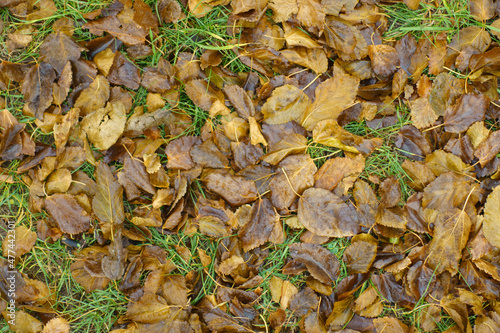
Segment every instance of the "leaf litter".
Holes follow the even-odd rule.
[[[3,59],[0,65],[0,91],[15,90],[24,96],[22,114],[0,99],[0,171],[13,160],[29,189],[29,210],[34,213],[45,212],[35,232],[25,226],[16,226],[16,257],[28,255],[38,239],[53,243],[64,237],[80,242],[88,234],[98,235],[96,241],[72,252],[71,276],[89,293],[115,285],[128,299],[126,311],[116,319],[110,332],[264,332],[271,328],[277,332],[431,332],[445,319],[456,323],[447,332],[495,332],[500,330],[500,181],[499,98],[497,88],[500,47],[490,38],[499,34],[473,25],[459,30],[456,36],[426,32],[419,41],[409,34],[396,41],[382,40],[389,21],[378,1],[282,1],[162,1],[155,7],[140,1],[117,0],[75,21],[61,17],[39,47],[39,59],[13,63]],[[150,56],[164,24],[175,23],[191,15],[201,19],[215,7],[227,12],[229,43],[243,42],[232,50],[247,67],[236,74],[224,65],[225,47],[163,55],[154,67],[139,67],[140,60]],[[47,284],[14,270],[19,289],[14,332],[70,332],[71,326],[55,306]],[[152,230],[164,237],[183,232],[191,243],[199,233],[218,245],[212,256],[199,246],[194,258],[189,249],[180,245],[172,248],[185,262],[201,261],[201,268],[180,269],[165,249],[151,244]],[[401,167],[409,178],[362,176],[369,159],[386,143],[404,160]],[[22,21],[45,20],[58,10],[53,0],[43,0],[37,5],[29,1],[0,1],[0,5]],[[399,128],[389,143],[371,134],[351,133],[345,124],[365,121],[378,129],[392,125],[405,104],[412,122]],[[469,0],[470,14],[479,22],[495,19],[499,12],[494,0]],[[25,49],[31,44],[37,27],[29,24],[9,33],[7,47],[11,50]],[[286,245],[278,275],[266,276],[265,263],[272,250]],[[201,124],[179,106],[187,95],[206,120]],[[37,139],[21,117],[31,117],[40,131],[54,138],[49,144]],[[332,152],[320,163],[306,153],[320,145]],[[417,322],[383,310],[396,306],[419,317]],[[72,34],[76,24],[89,32],[90,40],[76,39]],[[133,101],[140,89],[147,94],[147,106],[134,106]],[[332,251],[330,245],[340,240],[349,241],[341,252]],[[8,261],[0,258],[0,276],[7,277]],[[217,287],[204,291],[201,281],[212,278]],[[399,185],[404,181],[412,191],[408,199]],[[413,10],[419,8],[419,0],[403,2]],[[94,166],[94,174],[81,171],[83,164]],[[7,319],[5,299],[3,293],[0,308]],[[265,294],[275,303],[270,313]],[[9,247],[3,242],[4,258]],[[7,184],[13,180],[0,174]],[[186,131],[196,125],[197,132]]]

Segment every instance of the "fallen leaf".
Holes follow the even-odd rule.
[[[80,124],[81,126],[81,131],[86,134],[90,142],[94,144],[95,147],[101,150],[105,150],[109,148],[118,141],[124,130],[127,119],[126,118],[126,113],[125,106],[120,102],[112,103],[114,102],[109,102],[106,107],[97,110],[84,117]]]
[[[50,34],[46,37],[40,47],[40,54],[42,60],[52,65],[58,75],[60,76],[67,62],[68,61],[74,61],[79,59],[81,52],[85,50],[84,48],[79,45],[69,36],[63,33],[59,32]]]
[[[299,200],[298,211],[298,217],[299,221],[304,227],[317,235],[331,237],[346,237],[356,235],[359,231],[358,219],[350,207],[337,196],[327,190],[318,188],[310,188],[305,191]]]
[[[497,186],[490,194],[487,198],[484,208],[484,212],[483,229],[484,235],[490,244],[497,247],[500,247],[500,212],[498,211],[500,206],[500,186]]]
[[[310,103],[308,98],[303,91],[296,87],[291,85],[283,85],[283,86],[276,88],[263,106],[261,111],[264,116],[264,120],[269,124],[282,124],[293,120],[298,121]]]
[[[223,171],[214,171],[207,175],[204,180],[206,184],[207,189],[219,195],[227,201],[232,206],[238,206],[255,201],[258,193],[253,181],[246,180],[243,177],[231,175]]]
[[[301,121],[302,126],[308,130],[312,130],[319,121],[327,119],[337,119],[341,112],[352,104],[356,95],[359,84],[359,79],[349,75],[343,74],[339,74],[321,83],[316,89],[316,100],[310,105],[302,116]]]
[[[279,216],[269,200],[267,199],[263,199],[255,202],[252,206],[248,222],[242,226],[238,234],[244,251],[249,251],[275,238],[281,238],[283,241],[283,231]],[[273,238],[273,234],[279,236]]]
[[[34,117],[42,121],[44,112],[50,106],[53,100],[53,82],[56,78],[56,74],[53,67],[48,63],[42,62],[39,64],[33,65],[27,72],[22,82],[21,89],[22,94],[24,95],[25,103],[23,110],[27,115]]]
[[[352,274],[367,273],[371,267],[375,259],[377,252],[377,240],[368,234],[357,234],[352,238],[351,243],[345,250],[343,256],[343,260],[347,266],[348,274]]]
[[[67,194],[58,193],[51,196],[48,196],[45,201],[45,208],[57,224],[59,228],[63,233],[67,233],[72,235],[87,231],[90,227],[90,216],[78,203],[74,196]]]
[[[289,246],[290,254],[293,260],[304,264],[313,277],[324,283],[331,283],[335,281],[340,272],[340,265],[336,257],[329,251],[318,245],[312,244],[294,243]]]
[[[123,188],[117,181],[113,175],[109,166],[102,162],[97,162],[95,171],[96,185],[96,193],[92,200],[92,207],[95,213],[101,222],[109,222],[118,224],[122,224],[124,220],[123,193]]]

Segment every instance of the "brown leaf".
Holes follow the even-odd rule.
[[[484,212],[483,229],[484,235],[490,244],[497,247],[500,247],[500,210],[499,212],[500,204],[500,186],[497,186],[490,194],[487,198],[484,208]]]
[[[73,107],[75,108],[79,108],[82,116],[86,116],[87,114],[91,113],[97,109],[103,108],[109,98],[110,94],[110,88],[108,80],[102,75],[98,75],[92,83],[80,93],[79,97],[77,98]]]
[[[270,164],[275,165],[289,155],[294,154],[301,154],[306,152],[307,146],[307,140],[305,136],[298,134],[294,133],[286,136],[280,141],[274,145],[267,154],[263,156],[262,160]]]
[[[235,176],[221,170],[217,170],[207,175],[204,180],[206,184],[207,189],[219,195],[227,201],[232,206],[238,206],[255,201],[257,199],[258,193],[254,183],[239,176]]]
[[[313,176],[317,169],[313,161],[309,155],[293,155],[284,159],[278,166],[277,173],[270,182],[271,196],[271,201],[278,210],[287,209],[297,198],[303,191],[309,187],[313,186],[314,182]]]
[[[273,239],[273,235],[281,235],[281,239],[283,240],[283,234],[282,225],[280,221],[279,215],[268,199],[265,199],[256,201],[252,206],[250,214],[249,221],[243,226],[241,228],[238,234],[241,241],[243,250],[248,251],[262,245],[267,241],[271,241]]]
[[[335,120],[343,110],[347,108],[354,102],[359,84],[359,79],[346,74],[339,74],[321,83],[316,89],[316,100],[310,105],[302,116],[301,122],[302,126],[308,130],[312,130],[317,123],[322,120],[329,119]]]
[[[211,84],[206,82],[205,80],[200,79],[198,80],[192,80],[186,83],[185,86],[186,93],[196,106],[208,112],[212,106],[217,100],[224,103],[224,96],[223,92],[215,88]]]
[[[37,234],[24,226],[17,226],[14,230],[14,243],[8,242],[13,238],[6,237],[2,243],[2,248],[4,258],[15,257],[19,257],[29,252],[35,244],[37,239]],[[14,245],[14,247],[11,246]]]
[[[165,319],[173,320],[179,312],[179,307],[168,305],[164,298],[155,294],[144,294],[138,301],[129,303],[125,317],[126,319],[140,323],[153,323]]]
[[[325,14],[321,5],[319,1],[311,0],[297,0],[297,8],[298,6],[297,18],[302,25],[311,29],[319,35],[321,35],[324,28]]]
[[[401,198],[401,190],[399,181],[393,176],[387,178],[380,184],[379,191],[381,198],[381,203],[383,207],[392,207],[396,206],[399,202]]]
[[[423,129],[431,126],[438,119],[438,115],[434,111],[429,101],[428,97],[421,97],[416,99],[409,102],[411,119],[415,127],[419,129]]]
[[[43,329],[42,333],[69,333],[70,331],[70,326],[66,319],[65,319],[61,317],[56,317],[47,322],[44,328]]]
[[[78,60],[82,51],[86,50],[77,44],[72,38],[63,33],[58,32],[50,34],[46,37],[40,47],[41,60],[42,60],[52,65],[59,76],[61,74],[68,60],[70,61]]]
[[[368,54],[371,60],[373,70],[375,74],[384,77],[389,77],[397,71],[397,66],[399,66],[399,58],[396,49],[387,45],[381,44],[379,45],[372,45],[368,46]]]
[[[218,148],[212,140],[209,140],[202,143],[201,145],[195,146],[190,150],[190,154],[193,161],[198,164],[204,167],[211,168],[224,168],[230,164],[227,158]]]
[[[76,108],[73,108],[63,117],[60,123],[54,124],[54,137],[56,148],[58,155],[63,151],[69,138],[71,130],[75,127],[78,122],[78,119],[80,110]]]
[[[437,177],[444,173],[451,171],[453,171],[459,174],[469,174],[473,170],[472,166],[465,163],[457,156],[453,154],[445,152],[442,150],[436,150],[431,154],[426,156],[425,163]]]
[[[355,60],[360,60],[368,55],[368,49],[366,40],[358,29],[346,20],[333,16],[328,16],[325,21],[325,36],[327,45],[336,50],[342,60],[346,61]]]
[[[323,49],[319,48],[314,48],[312,49],[298,46],[292,49],[288,49],[281,51],[282,55],[291,62],[310,69],[314,71],[317,74],[322,74],[328,70],[328,59]]]
[[[445,129],[447,132],[458,133],[466,131],[473,123],[484,120],[484,116],[489,104],[489,100],[485,95],[470,93],[460,96],[457,100],[454,105],[448,108],[445,113],[444,116]]]
[[[331,191],[336,188],[339,188],[340,193],[346,195],[349,189],[353,186],[355,181],[364,169],[365,165],[365,158],[360,154],[355,157],[356,158],[338,157],[327,160],[315,174],[314,176],[315,182],[315,187],[327,189],[327,190]]]
[[[347,266],[348,274],[367,273],[375,259],[377,252],[377,240],[368,234],[358,234],[353,237],[351,241],[351,245],[348,246],[344,252],[343,259]]]
[[[140,71],[138,67],[132,62],[122,55],[121,52],[117,51],[114,58],[113,63],[109,71],[108,78],[109,82],[116,85],[122,85],[133,90],[137,90],[140,86],[141,79],[140,78]]]
[[[296,261],[305,265],[313,277],[323,283],[331,283],[336,280],[340,272],[340,265],[336,257],[329,251],[318,245],[313,244],[296,243],[289,245],[290,256]]]
[[[448,172],[440,175],[424,189],[424,194],[422,202],[422,207],[442,211],[446,211],[462,204],[469,195],[473,189],[470,178],[465,176],[455,174],[454,172]]]
[[[458,79],[454,77],[448,73],[441,73],[437,75],[433,82],[432,89],[429,95],[429,102],[431,106],[437,115],[440,116],[444,115],[446,111],[464,92],[464,85],[463,81]]]
[[[124,159],[123,166],[123,170],[117,173],[118,182],[124,187],[127,196],[127,200],[131,201],[140,197],[141,193],[141,190],[145,192],[153,195],[156,193],[156,189],[151,185],[150,179],[143,162],[135,158],[133,158],[128,154],[126,154]]]
[[[412,181],[407,184],[417,191],[421,191],[431,182],[435,179],[435,176],[431,169],[422,162],[405,160],[401,165],[403,169]]]
[[[12,331],[16,333],[37,333],[42,331],[42,323],[37,319],[25,312],[21,310],[19,311],[15,311],[14,317],[15,319],[10,318],[7,311],[3,311],[2,314],[5,320]]]
[[[406,325],[396,318],[392,317],[385,317],[381,318],[376,318],[373,322],[377,333],[408,333],[410,332],[410,328]]]
[[[124,104],[120,102],[109,102],[106,107],[97,110],[85,116],[81,122],[81,131],[86,134],[90,142],[94,144],[95,147],[101,150],[105,150],[109,148],[114,144],[115,144],[122,134],[125,128],[126,118],[126,112]]]
[[[433,234],[433,238],[429,245],[429,254],[426,261],[427,265],[431,268],[438,274],[446,270],[450,271],[454,275],[458,270],[459,261],[462,256],[462,252],[467,242],[471,226],[471,221],[467,213],[456,208],[454,208],[438,214],[434,222],[435,225]]]
[[[201,140],[197,137],[191,136],[185,136],[178,139],[171,141],[167,146],[165,152],[168,158],[167,167],[168,168],[188,170],[195,166],[190,154],[188,153],[192,148],[194,146],[199,144]]]
[[[71,173],[68,169],[63,168],[57,169],[52,172],[47,179],[45,185],[45,190],[47,195],[51,195],[55,193],[62,193],[66,192],[69,188],[71,184],[72,180]]]
[[[145,38],[148,33],[148,30],[134,22],[134,11],[129,7],[119,12],[118,15],[110,15],[97,20],[95,20],[88,22],[83,25],[83,29],[89,29],[90,32],[101,37],[105,31],[106,32],[117,38],[127,45],[143,44],[145,42]]]
[[[313,132],[313,141],[327,146],[341,149],[347,152],[358,154],[360,153],[366,156],[370,154],[374,150],[382,145],[383,141],[379,138],[366,139],[368,138],[355,135],[346,130],[339,125],[337,121],[329,119],[316,123]]]
[[[276,23],[280,23],[288,20],[293,14],[297,14],[299,9],[296,0],[271,0],[269,3],[269,7],[273,12],[273,19]]]
[[[345,237],[352,236],[358,233],[359,229],[358,220],[352,209],[337,196],[325,189],[311,188],[305,191],[299,200],[298,211],[298,218],[300,223],[307,229],[320,236],[335,237]]]
[[[243,88],[236,85],[229,85],[224,87],[224,93],[227,97],[236,110],[239,116],[244,119],[255,116],[255,109],[252,101],[250,97]]]
[[[63,70],[58,80],[57,84],[53,84],[53,92],[54,104],[61,105],[64,101],[68,95],[73,79],[72,72],[71,64],[68,60],[63,68]]]
[[[481,21],[485,21],[495,16],[496,14],[496,3],[491,0],[469,0],[470,13],[476,20]]]
[[[43,119],[43,113],[51,104],[53,100],[53,82],[56,78],[56,74],[53,68],[49,63],[43,62],[39,64],[33,65],[27,72],[22,82],[21,91],[23,93],[25,101],[23,112],[42,121]]]
[[[488,138],[481,142],[478,146],[473,155],[478,158],[480,164],[482,168],[489,163],[500,151],[500,131],[495,131],[488,136]]]
[[[87,231],[90,227],[90,216],[78,203],[74,196],[67,194],[58,193],[46,198],[45,203],[45,208],[55,221],[61,231],[72,235]]]
[[[119,229],[114,233],[112,241],[108,248],[109,255],[103,256],[101,263],[101,268],[107,278],[111,280],[117,280],[122,278],[124,272],[126,256],[128,252],[123,246],[121,233],[121,229]]]
[[[309,99],[301,89],[291,85],[283,85],[283,86],[276,88],[273,92],[271,97],[267,99],[261,110],[264,116],[264,121],[269,124],[282,124],[293,120],[298,121],[306,109],[309,105]]]
[[[102,222],[109,222],[118,224],[122,224],[124,220],[123,193],[123,188],[115,179],[109,166],[102,162],[97,162],[95,171],[96,185],[96,193],[93,198],[92,203],[92,207],[99,220]]]
[[[453,295],[448,295],[440,300],[440,305],[444,310],[455,322],[460,332],[472,332],[471,326],[469,321],[468,314],[467,305],[461,301],[458,297],[454,297]]]

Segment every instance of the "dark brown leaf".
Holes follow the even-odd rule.
[[[351,241],[351,245],[348,246],[344,252],[343,259],[347,266],[348,274],[367,273],[375,259],[377,252],[377,240],[368,234],[358,234],[353,237]]]
[[[90,216],[78,203],[74,196],[67,194],[58,193],[46,198],[45,203],[45,208],[55,221],[61,230],[61,231],[72,235],[87,231],[90,227]]]
[[[188,170],[194,167],[195,165],[189,153],[193,146],[199,144],[201,140],[197,137],[191,136],[187,136],[171,141],[167,146],[165,152],[168,159],[167,168],[170,168]]]
[[[473,123],[484,120],[484,116],[489,103],[488,98],[482,94],[478,95],[478,94],[469,93],[459,97],[453,106],[449,107],[446,111],[444,115],[445,130],[448,132],[458,133],[466,131]]]
[[[43,120],[43,113],[51,104],[53,100],[53,82],[56,78],[56,74],[53,68],[49,63],[43,62],[39,64],[33,65],[28,71],[22,82],[21,89],[25,99],[25,104],[23,110],[27,115],[34,117],[40,120]]]
[[[478,146],[473,155],[479,159],[480,166],[483,167],[489,163],[500,151],[500,131],[495,131],[488,136],[488,138],[481,142]]]
[[[80,46],[70,37],[63,33],[58,33],[52,33],[46,37],[40,47],[41,59],[46,62],[52,65],[58,75],[61,75],[65,65],[70,60],[74,61],[79,59],[81,52],[86,50]]]
[[[314,182],[313,176],[317,169],[313,161],[309,155],[293,155],[284,159],[278,166],[277,173],[270,182],[271,196],[271,201],[278,210],[287,209],[305,189],[313,186]]]
[[[240,176],[235,176],[221,170],[212,172],[206,176],[204,180],[206,184],[207,189],[219,195],[227,201],[232,206],[238,206],[255,201],[257,199],[258,193],[254,182],[246,179]]]
[[[249,218],[249,221],[243,226],[241,228],[238,234],[241,241],[243,250],[248,251],[262,245],[267,241],[273,241],[277,243],[281,243],[280,240],[283,241],[283,231],[279,216],[269,200],[267,199],[263,199],[255,202],[252,207]]]
[[[337,196],[325,189],[311,188],[305,191],[299,200],[298,213],[299,222],[307,229],[320,236],[335,237],[346,237],[355,235],[359,232],[359,228],[357,216],[353,210]]]
[[[294,243],[289,246],[290,254],[294,260],[305,265],[313,277],[323,283],[331,283],[336,280],[340,272],[340,265],[336,257],[329,251],[318,245],[312,244]]]
[[[135,90],[139,88],[141,80],[140,75],[140,71],[138,67],[124,56],[118,51],[117,51],[114,58],[113,63],[109,71],[108,78],[110,83],[118,85],[122,85],[128,88]]]

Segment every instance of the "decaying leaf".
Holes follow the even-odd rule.
[[[297,262],[304,264],[313,277],[324,283],[332,283],[337,277],[340,272],[340,264],[335,256],[327,250],[318,245],[310,244],[304,244],[296,243],[289,246],[291,258]]]
[[[359,232],[359,226],[357,216],[350,207],[337,196],[327,190],[318,188],[310,188],[305,191],[299,200],[298,213],[299,222],[307,229],[316,234],[321,236],[334,237],[344,237],[353,236]]]

